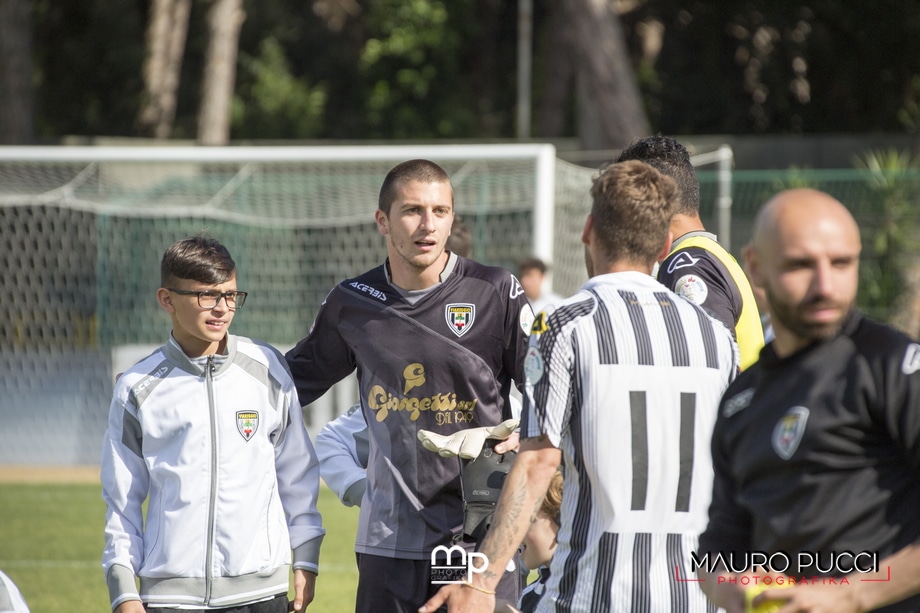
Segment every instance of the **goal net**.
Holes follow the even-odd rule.
[[[338,282],[380,264],[386,248],[373,220],[380,185],[389,168],[406,159],[427,158],[441,164],[453,179],[456,210],[472,230],[474,259],[516,272],[520,259],[533,254],[550,263],[554,290],[563,296],[573,293],[586,279],[580,235],[589,206],[590,169],[559,161],[551,144],[354,147],[112,147],[0,148],[0,397],[0,463],[72,464],[97,462],[115,375],[163,341],[170,325],[154,299],[159,283],[159,261],[167,245],[203,230],[228,246],[239,268],[238,286],[250,293],[246,307],[234,320],[234,333],[266,340],[285,350],[305,335],[326,293]],[[352,402],[352,386],[306,417],[311,434]]]

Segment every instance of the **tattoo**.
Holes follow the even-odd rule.
[[[534,493],[526,471],[516,471],[512,470],[507,477],[514,478],[514,482],[506,480],[501,498],[495,511],[496,522],[491,527],[481,547],[481,552],[490,560],[513,556],[513,552],[517,550],[529,525],[534,521],[542,503],[542,495],[536,496],[537,500],[530,510],[526,502]],[[520,526],[518,521],[526,516],[527,521]],[[486,576],[495,577],[490,568]]]

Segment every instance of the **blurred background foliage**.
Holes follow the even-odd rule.
[[[512,138],[515,133],[517,3],[491,0],[244,0],[231,133],[233,139],[353,139]],[[611,3],[611,15],[619,20],[652,131],[673,134],[782,134],[881,131],[916,132],[920,119],[920,3],[910,0],[777,0],[620,0]],[[31,6],[36,139],[53,139],[64,135],[127,136],[138,134],[136,119],[142,95],[145,28],[152,0],[2,0]],[[576,135],[575,77],[560,83],[553,63],[577,61],[566,14],[555,0],[533,0],[533,138],[552,138]],[[206,13],[213,0],[192,1],[172,138],[194,138],[207,36]],[[548,109],[544,104],[553,88],[565,87],[570,93]],[[547,122],[548,112],[565,120]],[[590,4],[572,1],[569,10]]]

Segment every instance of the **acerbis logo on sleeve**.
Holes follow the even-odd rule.
[[[524,293],[524,290],[521,283],[519,281],[514,275],[511,275],[512,282],[512,286],[509,295],[509,299],[513,300],[517,298]]]
[[[361,283],[354,281],[349,285],[356,290],[367,294],[383,302],[387,302],[387,297],[384,292],[366,284]]]
[[[667,269],[667,273],[671,274],[676,270],[695,265],[699,260],[699,258],[695,258],[686,252],[679,252],[670,263]]]
[[[910,375],[920,370],[920,345],[913,343],[907,347],[902,365],[902,372],[906,375]]]

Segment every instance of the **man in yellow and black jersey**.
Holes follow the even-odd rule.
[[[699,184],[688,151],[674,138],[657,135],[635,141],[622,151],[615,161],[637,160],[645,162],[676,181],[681,192],[680,206],[669,227],[673,237],[672,249],[660,264],[657,275],[658,280],[677,294],[701,306],[732,331],[739,347],[742,370],[756,362],[764,342],[763,330],[755,298],[746,275],[733,256],[719,244],[714,234],[707,232],[699,216]]]

